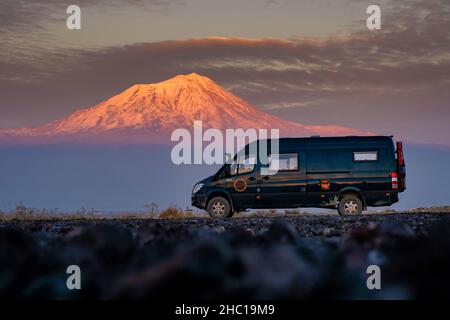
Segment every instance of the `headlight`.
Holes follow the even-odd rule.
[[[194,194],[201,190],[201,188],[202,188],[204,184],[203,183],[199,183],[195,185],[193,189],[192,194]]]

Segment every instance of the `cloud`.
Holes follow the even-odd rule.
[[[42,28],[42,22],[52,18],[56,19],[61,13],[65,14],[65,10],[70,3],[61,2],[60,0],[37,0],[32,2],[25,0],[2,0],[0,4],[0,33],[24,32],[31,29]],[[79,5],[81,8],[86,7],[99,6],[104,7],[135,6],[139,6],[144,9],[149,10],[163,10],[175,3],[179,3],[179,0],[89,0],[78,0],[75,4]]]
[[[335,35],[321,39],[256,39],[219,37],[137,44],[89,50],[55,51],[42,60],[28,60],[25,66],[11,61],[2,65],[5,71],[0,78],[0,94],[3,99],[0,108],[2,115],[14,118],[13,108],[27,118],[28,123],[40,123],[66,114],[78,108],[94,104],[136,83],[157,82],[181,73],[195,72],[206,75],[259,107],[300,122],[319,124],[339,124],[382,133],[396,134],[422,142],[444,142],[450,133],[447,125],[450,118],[450,94],[447,88],[450,83],[450,10],[444,1],[436,0],[395,1],[395,9],[383,14],[383,30],[375,32],[361,30],[345,35]],[[28,96],[21,96],[20,92],[29,92]]]

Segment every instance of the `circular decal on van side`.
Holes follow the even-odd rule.
[[[242,192],[246,190],[247,188],[247,184],[246,180],[242,179],[238,179],[233,182],[234,189],[238,192]]]

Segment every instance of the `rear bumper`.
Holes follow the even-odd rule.
[[[389,191],[387,192],[371,192],[368,194],[364,195],[366,205],[375,207],[378,206],[389,206],[399,201],[398,192]]]
[[[191,196],[191,205],[200,209],[206,209],[206,195],[204,194],[196,194]]]

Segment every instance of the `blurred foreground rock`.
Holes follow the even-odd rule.
[[[215,299],[220,298],[245,299],[399,299],[449,297],[450,243],[450,214],[416,214],[371,215],[358,217],[319,216],[306,216],[279,218],[242,218],[219,221],[208,219],[80,221],[0,221],[0,296],[12,298],[60,299],[113,298],[139,299],[143,298],[162,299],[188,298]],[[66,267],[75,264],[82,268],[82,290],[68,290],[66,286]],[[372,264],[380,265],[382,275],[382,290],[368,290],[366,286],[366,268]]]

